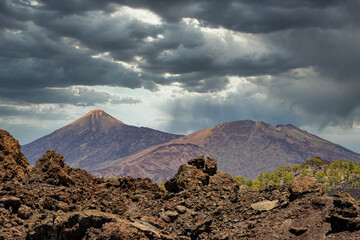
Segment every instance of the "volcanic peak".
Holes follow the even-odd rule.
[[[70,129],[72,127],[79,129],[84,129],[89,130],[93,132],[97,131],[104,132],[108,133],[110,129],[114,127],[120,127],[126,124],[118,120],[110,115],[104,111],[100,109],[94,109],[79,119],[75,121],[69,125]]]

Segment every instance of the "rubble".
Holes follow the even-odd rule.
[[[237,184],[230,175],[217,170],[216,161],[210,158],[200,157],[190,160],[188,165],[182,165],[176,175],[165,184],[167,191],[162,190],[158,185],[148,178],[135,179],[128,177],[113,179],[105,179],[97,178],[80,169],[73,169],[65,164],[63,156],[53,151],[49,151],[42,156],[31,171],[15,140],[5,133],[0,131],[1,136],[5,136],[5,141],[1,139],[0,156],[6,156],[6,161],[0,161],[0,168],[4,169],[0,185],[0,239],[50,240],[55,239],[167,239],[179,240],[208,239],[358,239],[360,232],[360,209],[348,193],[337,193],[333,196],[324,195],[323,187],[307,177],[298,177],[291,186],[272,186],[256,191],[240,190]],[[6,170],[10,161],[13,165],[10,172]]]

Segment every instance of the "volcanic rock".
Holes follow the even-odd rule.
[[[235,181],[227,174],[220,171],[214,171],[216,165],[212,159],[204,158],[191,159],[191,165],[182,165],[175,177],[166,184],[176,191],[163,191],[150,179],[135,179],[128,177],[113,179],[104,179],[93,177],[84,170],[72,168],[65,164],[62,155],[50,151],[43,156],[29,174],[26,181],[6,181],[0,183],[0,239],[38,240],[103,239],[158,239],[189,240],[212,239],[358,239],[360,232],[360,209],[347,194],[339,193],[333,197],[322,195],[322,188],[307,178],[299,178],[290,186],[271,186],[259,191],[241,191]]]
[[[192,189],[196,190],[196,189],[200,190],[202,186],[208,184],[209,180],[209,176],[202,171],[193,166],[181,165],[179,169],[177,174],[170,180],[166,182],[165,183],[165,187],[167,191],[176,193],[182,191],[186,189]]]
[[[40,224],[35,227],[29,235],[28,239],[40,240],[55,239],[122,239],[126,240],[139,239],[148,239],[149,235],[154,237],[150,239],[166,239],[166,235],[162,238],[163,234],[148,227],[137,221],[133,222],[123,219],[121,219],[116,215],[95,211],[89,210],[83,212],[61,213],[57,213],[51,218],[44,219]]]
[[[160,213],[160,217],[163,221],[167,222],[171,222],[175,221],[179,214],[175,211],[168,211]]]
[[[188,161],[188,164],[194,166],[199,169],[211,176],[215,174],[217,170],[217,165],[214,159],[213,159],[209,157],[205,160],[204,156],[200,156],[200,157],[195,158]]]
[[[201,191],[204,185],[210,185],[214,188],[218,188],[230,190],[235,188],[236,190],[238,187],[238,185],[234,179],[229,175],[220,171],[217,171],[217,165],[214,159],[209,158],[205,159],[202,155],[202,157],[195,158],[188,161],[189,165],[181,165],[176,175],[171,179],[165,183],[165,187],[167,191],[176,193],[184,190],[195,191]]]
[[[29,218],[32,214],[32,212],[31,208],[25,205],[21,205],[18,210],[18,214],[17,212],[18,217],[20,217],[20,218],[25,220]]]
[[[142,190],[152,191],[157,192],[155,191],[160,191],[159,185],[158,185],[148,178],[137,178],[135,179],[131,177],[123,177],[117,179],[120,188],[123,189],[131,190],[131,191],[143,189]]]
[[[265,200],[263,201],[251,204],[251,207],[255,210],[264,211],[268,211],[273,209],[277,206],[278,202],[278,200],[271,201],[267,200]]]
[[[338,193],[333,200],[333,207],[330,212],[326,220],[331,223],[331,232],[351,231],[360,230],[360,209],[350,196],[350,197],[346,194],[342,193]]]
[[[332,195],[337,198],[341,198],[346,200],[352,203],[353,205],[357,203],[356,202],[354,198],[348,193],[343,191],[340,191],[336,192]]]
[[[175,207],[176,211],[181,214],[185,213],[187,209],[185,206],[179,205]]]
[[[210,186],[211,184],[212,189],[222,191],[222,190],[229,191],[235,191],[239,189],[239,186],[237,182],[228,174],[224,172],[220,171],[216,171],[216,174],[212,176],[210,176],[209,183]]]
[[[20,198],[13,196],[5,196],[0,198],[0,203],[7,209],[11,208],[13,210],[11,211],[16,213],[21,203],[21,202]]]
[[[47,151],[45,155],[40,158],[32,169],[28,181],[31,182],[39,182],[46,183],[54,185],[59,185],[68,186],[74,184],[74,180],[69,176],[68,171],[70,170],[68,166],[64,164],[64,157],[60,154],[56,154],[55,151]]]
[[[8,131],[0,130],[0,183],[5,181],[16,180],[21,182],[25,181],[30,171],[30,167],[28,161],[20,150],[20,146],[19,142],[12,137]]]
[[[302,175],[295,179],[295,180],[291,185],[289,189],[291,194],[292,199],[300,197],[308,193],[315,193],[319,195],[323,195],[325,192],[323,185],[319,183],[316,183],[315,180],[309,177]]]

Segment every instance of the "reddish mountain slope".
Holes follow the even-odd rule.
[[[129,156],[149,147],[181,137],[181,135],[176,135],[142,127],[129,126],[114,118],[102,110],[95,109],[72,123],[54,132],[31,143],[24,145],[21,150],[25,155],[32,165],[48,150],[55,150],[64,155],[66,163],[73,167],[80,167],[89,170],[96,169],[100,167],[105,167],[112,161]]]
[[[256,122],[249,120],[225,123],[219,125],[211,128],[202,130],[181,138],[147,149],[132,156],[125,161],[116,166],[106,169],[102,169],[92,172],[96,175],[101,176],[140,176],[137,171],[141,171],[141,176],[147,177],[151,177],[158,182],[162,182],[168,179],[174,174],[181,163],[185,163],[189,156],[204,155],[208,155],[216,159],[220,170],[230,173],[233,176],[243,175],[247,178],[254,178],[261,172],[271,171],[282,165],[292,165],[301,163],[307,159],[318,156],[325,159],[334,160],[341,158],[356,161],[360,161],[360,155],[335,144],[299,129],[291,125],[281,125],[274,127],[262,122]],[[190,146],[186,148],[183,146]]]

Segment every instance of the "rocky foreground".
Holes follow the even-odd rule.
[[[360,209],[352,198],[347,193],[338,193],[331,197],[325,196],[322,185],[314,182],[311,178],[299,177],[291,186],[273,187],[254,192],[240,190],[236,182],[227,174],[217,170],[216,162],[212,159],[202,157],[190,160],[188,165],[182,165],[176,175],[164,185],[168,191],[164,191],[149,178],[135,179],[128,177],[107,180],[94,177],[83,170],[71,168],[65,164],[62,155],[49,151],[37,161],[36,165],[31,169],[25,157],[20,151],[20,144],[5,131],[0,131],[0,239],[132,239],[314,239],[360,239]]]

